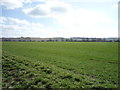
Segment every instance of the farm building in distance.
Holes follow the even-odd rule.
[[[22,37],[18,38],[3,38],[0,40],[5,41],[17,41],[22,42],[20,41],[25,42],[25,41],[28,42],[26,41],[32,42],[30,41],[35,42],[42,42],[55,41],[65,41],[65,38],[58,37],[56,38],[44,38],[30,37]]]
[[[52,38],[44,38],[30,37],[20,37],[16,38],[0,38],[0,41],[11,41],[24,42],[60,42],[64,41],[69,42],[119,42],[120,40],[120,38],[92,38],[78,37],[64,38],[60,37]]]

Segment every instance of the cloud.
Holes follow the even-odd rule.
[[[117,2],[120,0],[88,0],[90,1],[86,0],[1,0],[1,4],[3,7],[4,5],[6,9],[11,9],[20,8],[24,6],[24,4],[30,4],[34,2],[42,2],[47,3],[45,2],[54,3],[51,5],[55,5],[54,6],[56,5],[59,6],[58,3],[61,4],[58,2],[81,2],[88,3],[93,2],[91,3],[96,2]],[[63,5],[65,5],[64,3]],[[116,8],[116,5],[115,6]],[[114,7],[114,6],[113,5],[113,7]]]
[[[24,4],[26,4],[34,2],[43,2],[45,0],[2,0],[1,3],[2,6],[5,6],[6,9],[12,9],[19,8],[23,7]]]
[[[44,18],[48,17],[53,19],[56,23],[61,24],[65,25],[63,26],[68,26],[68,27],[72,25],[74,26],[75,24],[75,26],[78,25],[94,25],[98,23],[108,23],[112,22],[112,19],[107,16],[104,12],[98,12],[90,10],[80,8],[76,9],[73,8],[72,5],[67,3],[63,2],[57,0],[57,1],[52,0],[50,1],[46,1],[46,3],[44,4],[37,5],[37,6],[25,9],[23,9],[23,11],[25,14],[34,18]]]
[[[23,12],[28,15],[32,17],[35,17],[44,16],[48,15],[48,11],[46,7],[42,5],[37,5],[37,6],[33,8],[23,9]]]
[[[103,12],[98,12],[90,10],[82,9],[78,8],[80,9],[73,10],[63,15],[58,15],[51,17],[57,22],[55,23],[62,24],[67,27],[74,26],[74,27],[79,26],[81,26],[82,28],[82,26],[86,27],[87,26],[91,26],[91,27],[101,23],[106,24],[107,23],[111,23],[113,20],[107,15]]]
[[[5,17],[1,17],[2,23],[1,22],[0,26],[2,29],[2,34],[3,38],[4,36],[8,37],[7,36],[11,37],[18,36],[35,36],[33,35],[40,36],[41,34],[41,33],[45,32],[44,29],[44,25],[40,23],[32,23],[31,21],[31,23],[25,20],[21,20],[16,18]]]
[[[6,18],[4,17],[0,17],[0,24],[4,24],[6,20]]]
[[[53,2],[47,2],[45,4],[41,4],[31,8],[24,9],[25,14],[34,18],[44,18],[48,17],[53,19],[56,24],[61,25],[63,25],[64,28],[62,29],[55,28],[53,27],[45,29],[48,31],[45,35],[46,36],[57,36],[72,37],[76,36],[97,37],[102,37],[117,36],[117,28],[115,27],[110,27],[115,23],[113,19],[106,14],[106,12],[95,11],[81,8],[74,9],[71,5],[64,2],[58,1],[54,2],[55,1],[53,0]],[[34,10],[34,14],[33,12]]]
[[[4,17],[1,18],[2,36],[11,36],[9,37],[16,36],[26,36],[45,37],[72,37],[77,36],[84,37],[102,37],[117,36],[117,25],[116,21],[114,22],[109,16],[106,12],[95,11],[81,8],[78,8],[76,9],[71,6],[72,5],[58,0],[48,0],[43,3],[30,8],[23,9],[23,12],[27,15],[34,18],[53,18],[50,20],[53,20],[55,25],[61,25],[62,27],[61,29],[56,26],[58,28],[56,28],[53,26],[50,27],[42,25],[41,23],[33,23],[25,20],[21,20],[16,18]],[[22,0],[22,5],[24,1],[24,3],[31,3],[34,2],[30,0],[26,0],[26,2],[23,0]],[[46,21],[44,22],[47,22],[47,19],[45,19]],[[115,5],[112,7],[116,7]],[[114,25],[115,23],[116,25]]]
[[[45,16],[50,17],[54,15],[67,13],[71,8],[72,7],[68,4],[63,2],[57,1],[46,1],[45,4],[41,4],[34,7],[29,8],[25,9],[23,9],[23,11],[26,15],[36,18],[43,17],[47,17]]]
[[[23,3],[19,0],[2,0],[1,5],[5,6],[7,9],[13,9],[18,8],[23,6]]]
[[[1,17],[2,23],[0,23],[0,27],[2,30],[2,35],[0,36],[5,37],[22,37],[20,36],[29,37],[56,37],[63,36],[63,32],[65,34],[61,29],[57,30],[53,27],[45,27],[43,24],[39,23],[35,23],[24,20],[16,19],[18,18],[5,17]],[[57,33],[60,31],[62,31],[61,33]]]
[[[56,21],[56,23],[64,25],[65,28],[62,30],[61,31],[62,34],[68,37],[80,36],[81,37],[107,37],[116,36],[116,37],[118,36],[117,23],[117,21],[115,21],[104,12],[102,12],[90,10],[79,8],[80,9],[73,10],[69,12],[64,15],[57,15],[52,18]],[[116,25],[113,24],[115,24],[116,22]],[[114,27],[115,26],[117,27]]]
[[[92,3],[94,2],[97,3],[95,2],[99,3],[103,2],[101,3],[105,2],[109,3],[110,2],[118,2],[120,0],[62,0],[60,1],[72,2],[81,2],[88,3]]]
[[[67,12],[67,9],[63,7],[58,7],[60,6],[56,7],[52,7],[51,9],[51,12],[55,13],[59,12],[57,13],[62,13]]]
[[[112,8],[118,8],[118,4],[114,4],[113,3]]]
[[[68,26],[58,28],[45,26],[43,24],[39,23],[35,23],[24,20],[22,20],[15,18],[5,17],[1,17],[2,23],[1,22],[0,27],[2,30],[2,37],[18,37],[22,36],[27,37],[76,37],[74,36],[83,37],[107,37],[116,36],[116,37],[118,36],[118,32],[117,28],[112,27],[112,24],[108,24],[107,27],[100,27],[102,26],[98,24],[96,25],[91,25],[93,24],[88,25],[82,24],[84,25],[77,25],[73,24]],[[69,22],[71,22],[70,20]]]

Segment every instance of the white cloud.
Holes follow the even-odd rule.
[[[117,25],[117,21],[115,21],[111,18],[104,12],[98,12],[90,10],[82,9],[79,8],[79,9],[71,11],[64,15],[59,15],[52,17],[55,19],[56,23],[61,24],[65,26],[64,30],[61,30],[61,33],[67,37],[72,37],[76,36],[85,37],[109,37],[116,36],[117,38],[118,34],[117,26],[116,27],[111,27],[115,25],[113,24],[116,23],[116,25]]]
[[[1,24],[0,23],[0,27],[2,30],[2,37],[18,37],[22,36],[27,37],[53,37],[57,36],[56,37],[61,35],[63,33],[58,34],[57,30],[56,32],[55,29],[52,27],[45,27],[43,24],[39,23],[35,23],[29,22],[25,20],[21,20],[16,18],[5,17],[1,17],[2,19],[0,20],[3,20]]]
[[[28,21],[24,20],[20,20],[15,18],[9,18],[8,16],[7,20],[8,24],[13,25],[20,25],[18,26],[23,25],[30,25]]]
[[[45,16],[50,17],[54,15],[57,15],[66,13],[71,10],[71,6],[68,4],[63,2],[57,1],[46,1],[45,4],[41,4],[34,7],[29,8],[25,9],[23,9],[23,11],[25,14],[35,18],[43,17],[47,17]]]
[[[77,9],[73,9],[71,5],[61,1],[57,0],[46,0],[44,4],[40,4],[34,7],[23,9],[23,11],[25,14],[34,18],[39,18],[48,17],[55,21],[55,24],[61,25],[62,26],[63,24],[63,28],[61,29],[58,28],[45,26],[39,23],[35,23],[29,22],[25,20],[21,20],[14,18],[7,18],[3,17],[1,18],[2,28],[3,29],[2,34],[4,36],[26,36],[45,37],[72,37],[77,36],[84,37],[106,37],[117,36],[118,33],[117,26],[115,28],[113,24],[117,22],[117,21],[112,20],[106,13],[107,12],[99,12],[86,9],[79,8]],[[21,1],[23,5],[23,1],[24,1],[24,3],[31,3],[34,1],[29,0],[25,0],[27,1],[22,0]],[[115,5],[113,5],[113,8],[117,6]],[[46,21],[47,23],[47,20]]]
[[[4,24],[6,20],[6,18],[4,17],[0,17],[0,24]]]
[[[64,25],[64,29],[59,29],[58,31],[58,27],[53,33],[54,27],[51,29],[52,28],[46,29],[49,31],[45,34],[47,35],[49,33],[48,37],[49,36],[60,36],[69,37],[78,36],[95,37],[104,37],[117,36],[117,27],[109,27],[112,26],[115,22],[116,24],[116,20],[114,23],[114,20],[109,17],[105,12],[94,11],[86,9],[79,8],[77,9],[73,9],[71,5],[64,2],[58,1],[54,2],[55,1],[53,0],[53,2],[46,2],[45,4],[38,5],[32,8],[24,9],[23,11],[28,15],[34,18],[38,18],[49,17],[53,19],[57,24]],[[33,12],[34,10],[34,14]]]
[[[2,23],[1,22],[0,26],[2,30],[2,34],[3,38],[4,36],[8,37],[7,36],[11,37],[16,36],[35,36],[33,35],[37,36],[40,36],[42,32],[43,34],[45,32],[44,29],[44,25],[43,25],[39,23],[31,23],[25,20],[19,20],[21,19],[6,17],[8,18],[4,17],[0,17],[4,19]]]
[[[71,2],[83,2],[87,3],[90,2],[88,3],[99,2],[97,3],[104,2],[109,2],[107,3],[112,2],[118,2],[120,0],[62,0],[60,1]]]
[[[83,37],[107,37],[116,36],[116,37],[118,36],[118,32],[117,28],[111,27],[112,26],[106,27],[102,27],[99,25],[76,25],[76,26],[74,25],[68,26],[61,28],[48,27],[43,25],[40,23],[35,23],[29,22],[25,20],[19,20],[21,19],[7,17],[6,19],[6,17],[2,17],[3,22],[0,25],[1,30],[2,28],[2,36],[5,37],[18,37],[22,36],[31,37],[76,37],[74,36]]]
[[[73,10],[63,15],[59,15],[53,16],[53,19],[55,19],[56,23],[62,24],[67,27],[73,26],[77,27],[75,26],[84,26],[84,27],[88,26],[92,26],[96,25],[100,23],[105,23],[103,24],[107,23],[111,23],[113,20],[109,17],[103,12],[99,12],[83,9],[76,9],[78,10]]]
[[[23,6],[23,3],[19,0],[2,0],[1,5],[5,6],[7,9],[13,9],[18,8]]]
[[[44,16],[48,15],[49,11],[48,12],[47,8],[42,5],[37,5],[36,7],[32,8],[24,9],[23,12],[28,15],[32,17],[37,17]]]
[[[112,8],[118,8],[118,4],[114,4],[113,3]]]
[[[62,24],[66,26],[77,25],[95,25],[95,24],[103,22],[104,23],[109,23],[113,21],[103,12],[99,12],[83,9],[81,8],[77,9],[73,9],[71,5],[64,2],[52,0],[50,1],[46,1],[46,3],[44,4],[37,5],[37,6],[25,9],[23,9],[23,11],[25,14],[34,18],[38,18],[49,17],[55,20],[56,22],[57,23]]]
[[[90,2],[88,3],[93,2],[117,2],[120,0],[1,0],[0,2],[2,3],[0,4],[4,6],[8,9],[12,9],[19,8],[24,6],[24,4],[29,4],[35,2],[46,2],[44,3],[49,2],[51,2],[51,5],[53,5],[56,6],[54,5],[59,6],[57,2],[82,2],[86,3]],[[53,3],[54,4],[52,4],[52,3]],[[63,3],[63,5],[64,5],[64,4]],[[114,6],[113,5],[113,7],[114,7]],[[116,6],[115,5],[115,7],[116,7]]]
[[[12,9],[24,7],[22,6],[27,3],[38,2],[43,2],[45,0],[2,0],[1,3],[1,5],[5,6],[7,10],[8,9]]]

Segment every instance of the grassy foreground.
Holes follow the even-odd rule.
[[[3,88],[117,88],[118,86],[118,43],[116,42],[3,42],[2,48],[3,52],[2,58],[3,62]]]

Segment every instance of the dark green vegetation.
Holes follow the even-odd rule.
[[[118,84],[118,43],[116,42],[3,42],[3,53],[2,57],[3,63],[3,87],[24,88],[55,88],[59,87],[68,88],[116,88],[118,87],[117,82]]]

